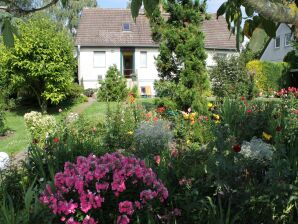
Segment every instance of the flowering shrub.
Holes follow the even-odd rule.
[[[294,87],[289,87],[286,89],[284,88],[282,89],[278,92],[276,94],[277,97],[287,97],[292,95],[293,96],[297,98],[298,98],[298,89]]]
[[[273,146],[269,144],[266,143],[260,139],[253,137],[250,142],[248,142],[244,141],[241,147],[241,149],[240,153],[244,155],[244,157],[259,160],[270,160],[272,159],[273,151]]]
[[[133,219],[136,214],[149,207],[153,203],[164,202],[168,197],[168,191],[152,170],[146,167],[145,162],[134,157],[126,157],[120,154],[114,153],[112,154],[106,154],[99,158],[93,155],[87,157],[78,157],[76,163],[65,162],[64,171],[60,172],[55,175],[55,191],[48,185],[40,198],[41,202],[49,207],[55,215],[57,215],[63,223],[82,224],[101,223],[102,220],[106,223],[127,224]]]
[[[163,150],[168,149],[169,145],[170,142],[173,136],[171,131],[169,122],[154,117],[153,120],[149,120],[144,122],[139,125],[135,131],[134,138],[136,146],[136,154],[141,157],[143,158],[147,156],[160,154]]]
[[[54,117],[49,115],[42,115],[42,113],[33,111],[29,113],[26,113],[24,116],[26,126],[30,133],[33,140],[33,142],[38,143],[42,147],[45,143],[46,138],[49,134],[53,134],[57,126],[56,121]]]

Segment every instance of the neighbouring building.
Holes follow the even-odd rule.
[[[262,53],[260,60],[262,61],[281,62],[282,62],[284,58],[289,52],[293,50],[292,42],[293,38],[292,32],[290,26],[284,23],[280,23],[276,31],[276,37],[274,38],[270,38]]]
[[[151,37],[151,31],[148,18],[142,12],[137,18],[135,22],[132,18],[130,10],[124,9],[110,9],[88,8],[83,10],[78,29],[76,39],[76,44],[78,51],[78,78],[80,83],[85,89],[90,88],[98,88],[100,80],[104,79],[107,71],[109,67],[115,64],[127,80],[129,88],[137,83],[141,95],[155,96],[154,85],[154,81],[158,79],[158,74],[155,62],[155,58],[159,55],[158,43],[154,42]],[[208,55],[206,63],[209,68],[215,65],[214,56],[224,57],[237,52],[235,36],[231,35],[227,27],[225,19],[221,17],[217,20],[213,14],[211,20],[205,21],[203,25],[203,30],[205,34],[205,45]]]

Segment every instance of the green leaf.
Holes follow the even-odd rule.
[[[245,6],[245,11],[247,15],[247,16],[252,17],[254,13],[254,9],[251,7],[247,6],[246,8]]]
[[[160,0],[143,0],[144,6],[145,9],[149,16],[151,16],[156,8],[158,7],[159,1]]]
[[[227,2],[224,2],[219,8],[217,11],[217,18],[222,15],[225,14],[227,6]]]
[[[13,47],[14,45],[13,28],[11,24],[11,20],[9,19],[4,19],[2,27],[2,31],[3,39],[5,46],[9,47]]]
[[[141,8],[142,4],[142,0],[132,0],[131,5],[131,10],[132,16],[134,19],[138,16],[140,8]]]
[[[273,21],[269,20],[268,20],[263,17],[261,17],[261,22],[264,29],[268,36],[273,37],[275,37],[277,28],[276,24]]]

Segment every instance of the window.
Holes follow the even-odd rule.
[[[140,67],[147,67],[147,52],[145,51],[141,51],[140,54]]]
[[[275,39],[275,48],[280,48],[280,44],[281,40],[280,41],[280,36],[277,36]]]
[[[102,75],[98,75],[98,81],[102,81],[103,80],[103,76]]]
[[[104,51],[98,51],[94,52],[94,54],[93,63],[94,67],[106,67],[106,56]]]
[[[285,34],[285,46],[290,46],[291,44],[291,35],[292,37],[291,33],[287,33],[289,34]]]
[[[122,26],[122,30],[125,31],[131,31],[131,27],[129,23],[123,23]]]

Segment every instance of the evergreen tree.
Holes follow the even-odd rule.
[[[207,15],[205,11],[206,9],[206,2],[200,3],[199,1],[185,0],[168,0],[164,7],[169,17],[160,14],[157,9],[151,21],[154,41],[155,40],[160,42],[160,53],[157,59],[157,64],[159,75],[161,82],[171,82],[177,87],[167,92],[176,91],[168,95],[175,101],[179,109],[186,110],[190,107],[200,112],[204,112],[207,108],[206,103],[206,95],[209,90],[209,81],[205,61],[207,56],[205,52],[204,43],[204,35],[201,29],[202,22],[206,19]],[[170,86],[172,85],[155,85],[158,86]]]
[[[116,66],[117,65],[114,65],[109,68],[106,75],[104,80],[100,82],[101,86],[98,91],[97,96],[98,100],[101,101],[111,102],[112,101],[122,101],[127,97],[128,93],[127,85],[126,80],[120,73]]]

